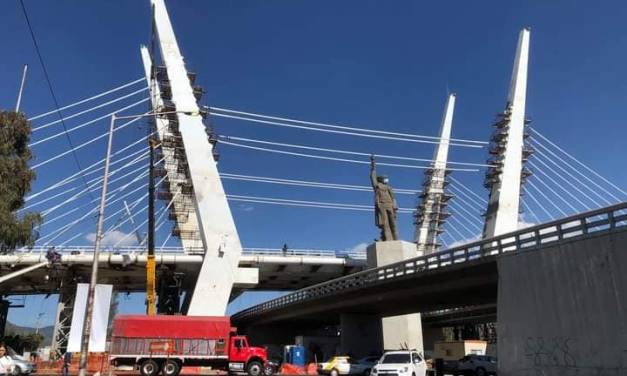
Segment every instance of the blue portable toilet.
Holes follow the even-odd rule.
[[[305,351],[304,346],[296,345],[291,345],[289,346],[285,346],[284,353],[284,361],[287,363],[298,366],[305,366]]]

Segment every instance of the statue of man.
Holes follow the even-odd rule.
[[[392,189],[388,182],[387,176],[377,176],[376,171],[376,164],[373,154],[370,158],[371,162],[371,169],[370,174],[371,182],[375,195],[375,225],[381,229],[381,241],[398,240],[396,221],[398,206]]]

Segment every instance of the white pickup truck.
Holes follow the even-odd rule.
[[[418,352],[409,350],[403,350],[399,351],[394,351],[386,352],[372,369],[371,376],[426,376],[426,363],[422,357]]]

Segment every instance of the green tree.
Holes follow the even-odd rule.
[[[4,336],[3,341],[5,345],[10,347],[14,350],[19,354],[23,353],[25,351],[36,351],[40,346],[44,339],[44,337],[40,334],[30,333],[22,336],[18,334],[9,333],[9,334]]]
[[[24,195],[30,191],[32,181],[35,179],[35,174],[28,165],[32,154],[28,145],[31,133],[31,125],[22,113],[0,110],[0,253],[6,253],[23,246],[33,246],[37,237],[36,226],[41,223],[41,216],[37,213],[23,213],[18,215],[17,211],[24,205]]]

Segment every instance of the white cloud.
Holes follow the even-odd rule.
[[[518,230],[519,230],[536,225],[535,223],[531,222],[527,222],[523,220],[519,220],[518,225]]]
[[[348,249],[347,252],[352,253],[365,253],[369,244],[364,242],[360,243],[358,243],[358,244]]]
[[[449,244],[447,248],[449,249],[477,241],[481,239],[481,236],[479,235],[473,237],[456,241],[451,244]]]
[[[471,243],[482,239],[482,235],[476,235],[476,236],[460,240],[454,242],[448,246],[449,249]],[[518,223],[517,228],[519,230],[536,225],[535,223],[523,221],[524,220],[520,220]]]
[[[128,234],[118,230],[114,230],[106,234],[102,240],[101,245],[104,246],[112,246],[116,245],[121,247],[126,246],[137,245],[137,241],[134,234]],[[90,233],[85,236],[85,239],[93,243],[95,242],[96,237],[96,233]]]
[[[255,207],[253,205],[241,204],[238,206],[239,210],[246,212],[251,212],[255,210]]]

